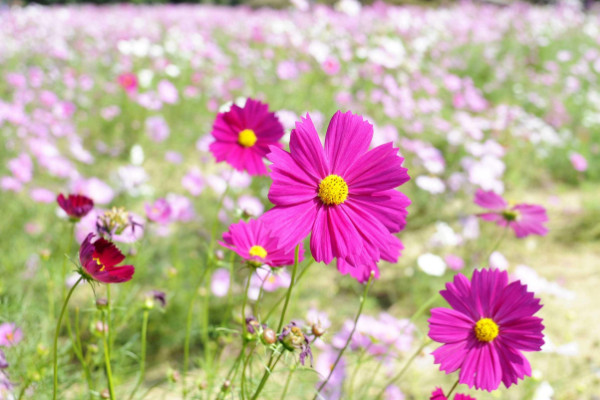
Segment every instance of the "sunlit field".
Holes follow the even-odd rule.
[[[600,295],[600,15],[565,5],[542,7],[516,3],[505,7],[464,3],[437,8],[361,4],[345,0],[333,7],[298,1],[285,10],[192,6],[91,6],[0,8],[0,347],[0,399],[327,399],[586,400],[600,397]]]

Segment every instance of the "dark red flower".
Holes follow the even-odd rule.
[[[116,266],[126,258],[117,247],[111,242],[101,237],[93,242],[94,234],[90,233],[86,238],[81,245],[79,253],[81,265],[83,269],[81,272],[88,278],[105,283],[119,283],[131,280],[134,273],[134,266],[130,265],[126,265]]]
[[[57,196],[57,202],[62,209],[68,214],[70,218],[79,219],[87,215],[92,209],[94,205],[93,200],[85,196],[81,195],[74,195],[70,194],[66,199],[62,193]]]

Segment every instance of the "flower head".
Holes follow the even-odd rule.
[[[134,92],[137,90],[138,85],[138,81],[137,76],[133,73],[124,73],[120,75],[119,74],[118,81],[119,85],[127,92],[129,93]]]
[[[297,326],[295,322],[292,322],[287,325],[284,328],[278,339],[284,347],[286,349],[293,352],[297,349],[300,350],[300,362],[304,365],[306,356],[310,356],[310,364],[313,365],[313,357],[309,339],[304,334],[301,328]]]
[[[491,269],[475,270],[471,282],[460,273],[455,276],[453,283],[446,283],[446,289],[440,292],[453,309],[435,308],[430,311],[432,315],[429,321],[429,338],[444,344],[433,352],[436,364],[440,364],[440,369],[448,374],[460,369],[459,382],[475,388],[489,391],[496,390],[501,382],[507,387],[531,374],[530,364],[523,355],[522,351],[539,351],[544,343],[542,319],[533,315],[542,307],[539,300],[519,281],[508,283],[508,272]]]
[[[268,172],[262,159],[269,153],[269,146],[281,147],[279,141],[285,132],[279,120],[273,112],[269,112],[268,105],[249,98],[243,107],[234,104],[229,111],[218,114],[213,126],[212,135],[215,140],[209,148],[219,162],[226,161],[237,170],[246,171],[251,175],[263,175]]]
[[[269,200],[276,206],[261,217],[278,235],[283,246],[289,248],[300,242],[312,232],[310,247],[315,260],[328,263],[337,258],[339,271],[350,274],[361,281],[367,281],[372,271],[378,276],[376,263],[381,259],[396,263],[402,248],[401,241],[391,234],[403,230],[410,200],[394,188],[410,180],[406,168],[402,167],[402,158],[397,155],[398,150],[388,143],[369,150],[374,128],[360,116],[338,111],[331,119],[326,135],[324,149],[310,117],[303,118],[292,132],[290,140],[290,153],[273,146],[267,159],[273,162],[271,176],[273,180],[269,193]]]
[[[430,400],[448,400],[448,399],[444,394],[441,388],[436,388],[432,394],[431,395]],[[476,399],[470,396],[462,394],[456,394],[454,398],[454,400],[476,400]]]
[[[548,230],[544,225],[548,220],[545,208],[539,205],[525,204],[518,204],[511,207],[502,197],[492,191],[484,191],[479,188],[474,197],[474,203],[493,212],[479,214],[479,217],[487,221],[496,222],[497,225],[504,227],[508,226],[513,229],[518,238],[522,238],[534,234],[542,236],[546,235]]]
[[[294,247],[289,247],[285,248],[280,246],[277,238],[267,226],[260,219],[256,220],[252,219],[247,222],[241,220],[237,223],[230,226],[228,232],[223,233],[223,242],[219,242],[221,245],[234,251],[254,266],[259,266],[266,264],[272,267],[278,267],[286,265],[290,265],[294,263]],[[299,255],[299,261],[303,260],[303,250],[301,245]]]
[[[6,359],[4,352],[0,348],[0,370],[8,368],[9,365]]]
[[[81,245],[79,253],[81,268],[80,272],[87,280],[93,280],[105,283],[119,283],[131,280],[134,273],[134,267],[131,265],[125,265],[117,266],[126,258],[119,249],[112,243],[101,237],[93,242],[94,234],[90,232]]]
[[[23,338],[23,334],[21,329],[17,327],[14,323],[4,323],[0,325],[0,346],[11,347],[19,343]]]
[[[156,222],[160,224],[166,224],[170,222],[171,215],[172,211],[170,205],[166,199],[162,198],[157,200],[152,204],[146,204],[145,209],[146,215],[149,220]]]
[[[66,199],[62,193],[57,196],[57,202],[59,205],[67,214],[71,219],[78,220],[87,215],[91,211],[94,206],[93,200],[85,196],[81,195],[74,195],[70,194]]]

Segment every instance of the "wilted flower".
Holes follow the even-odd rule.
[[[154,302],[158,302],[159,304],[162,308],[166,307],[167,302],[166,297],[166,293],[162,291],[154,290],[152,290],[146,293],[146,299],[145,306],[148,308],[153,308],[154,306]]]
[[[313,365],[313,357],[309,340],[298,326],[293,322],[286,325],[278,338],[286,350],[291,351],[300,350],[299,360],[304,365],[306,356],[310,356],[310,364]]]
[[[93,242],[94,234],[90,233],[81,245],[79,255],[81,266],[80,273],[88,280],[92,280],[105,283],[119,283],[129,281],[132,277],[134,273],[134,267],[130,265],[117,266],[126,258],[114,244],[101,237]]]
[[[66,199],[61,192],[57,197],[57,202],[59,205],[67,214],[71,219],[78,220],[87,215],[91,211],[94,206],[93,200],[85,196],[81,195],[76,195],[70,194]]]
[[[124,233],[126,229],[130,229],[134,234],[136,229],[140,230],[143,226],[132,217],[129,212],[122,207],[114,207],[111,209],[106,211],[97,218],[96,223],[96,229],[100,235],[112,238],[116,235],[120,235]]]

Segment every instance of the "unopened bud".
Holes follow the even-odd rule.
[[[221,389],[223,392],[227,392],[229,390],[231,386],[231,382],[228,380],[226,380],[223,384]]]
[[[169,369],[167,372],[167,377],[170,382],[175,383],[179,382],[180,378],[180,375],[178,371],[177,370]]]
[[[316,337],[320,337],[327,331],[324,329],[319,325],[314,324],[313,326],[312,324],[312,328],[311,330],[314,336]]]
[[[103,389],[100,394],[100,397],[103,399],[109,399],[110,397],[110,393],[108,389]]]
[[[96,307],[100,310],[105,309],[108,305],[108,300],[105,298],[97,298],[96,301]]]
[[[271,328],[266,328],[263,332],[261,336],[262,342],[267,345],[269,345],[274,344],[277,340],[277,336],[274,330],[270,329]]]

